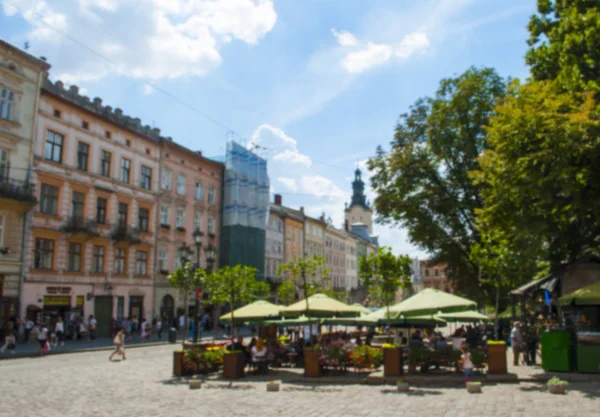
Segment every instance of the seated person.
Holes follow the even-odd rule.
[[[254,363],[264,362],[266,359],[268,351],[264,344],[263,340],[257,338],[255,346],[252,347],[251,352],[251,358]]]
[[[436,344],[436,348],[439,350],[442,350],[447,348],[448,346],[448,344],[445,338],[445,337],[442,336],[437,342]]]

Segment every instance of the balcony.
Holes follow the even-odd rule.
[[[33,184],[29,183],[28,181],[24,181],[13,179],[7,176],[0,176],[0,206],[9,210],[19,212],[20,214],[24,214],[33,208],[37,203],[37,199],[35,195]]]
[[[131,245],[135,245],[141,243],[139,232],[137,228],[121,226],[122,225],[116,225],[111,232],[110,236],[112,240],[116,243],[125,243]]]
[[[68,217],[65,222],[61,227],[61,231],[68,234],[91,238],[99,235],[97,228],[97,222],[80,217]]]

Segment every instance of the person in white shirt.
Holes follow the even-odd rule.
[[[24,338],[25,336],[24,342],[25,344],[29,343],[29,338],[32,330],[34,326],[34,324],[32,320],[28,319],[25,325],[24,330]]]
[[[461,362],[465,377],[465,382],[470,382],[474,376],[474,366],[471,358],[471,354],[468,347],[464,346],[462,349]]]
[[[95,339],[96,332],[96,328],[97,322],[93,315],[90,315],[89,318],[89,330],[90,340],[93,342]]]
[[[511,331],[511,340],[513,355],[513,365],[518,367],[519,355],[522,349],[522,344],[523,340],[521,332],[521,322],[516,321],[512,330]]]
[[[182,313],[179,318],[179,327],[180,333],[184,333],[185,331],[185,317]]]
[[[42,356],[43,358],[46,347],[48,336],[48,330],[43,322],[42,321],[39,325],[38,330],[37,339],[39,346],[39,351],[41,358]]]
[[[56,336],[54,345],[57,346],[57,342],[60,342],[60,346],[64,346],[64,323],[61,317],[58,317],[57,321],[55,325],[55,330],[54,332]]]

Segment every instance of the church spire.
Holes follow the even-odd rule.
[[[350,206],[348,207],[349,209],[355,206],[361,206],[366,210],[370,210],[369,206],[368,206],[364,192],[364,187],[365,185],[361,177],[361,170],[357,168],[355,171],[355,178],[352,184],[353,193]]]

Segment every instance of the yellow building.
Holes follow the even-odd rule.
[[[324,244],[325,240],[325,231],[327,224],[323,215],[319,219],[306,216],[305,217],[304,231],[305,243],[304,253],[306,257],[311,258],[315,256],[321,257],[325,256]]]
[[[0,40],[0,340],[4,340],[9,317],[17,313],[21,288],[22,253],[23,239],[27,214],[36,204],[35,192],[31,181],[32,145],[34,137],[35,119],[39,104],[39,93],[45,73],[50,67],[47,63],[32,56]]]

